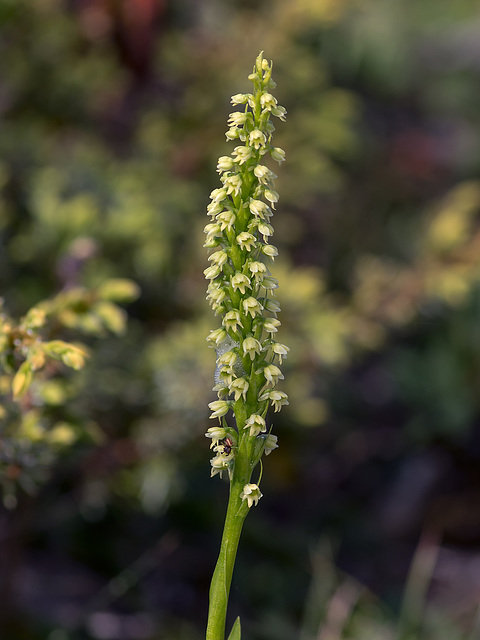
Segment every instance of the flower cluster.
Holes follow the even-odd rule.
[[[221,327],[211,332],[207,339],[217,352],[215,379],[218,399],[210,404],[211,418],[219,418],[222,427],[208,429],[207,434],[217,455],[212,460],[212,475],[226,469],[232,472],[236,454],[243,441],[253,463],[257,463],[262,453],[268,453],[276,447],[276,437],[267,432],[266,413],[271,404],[277,413],[288,401],[286,393],[276,390],[277,381],[284,379],[279,367],[290,349],[274,340],[281,322],[276,318],[280,308],[274,296],[278,283],[271,275],[266,262],[273,261],[279,252],[270,242],[273,231],[271,220],[279,196],[274,187],[275,173],[264,164],[264,157],[269,156],[280,164],[285,160],[284,150],[271,145],[273,127],[271,115],[285,121],[286,111],[269,91],[276,86],[271,77],[272,66],[260,53],[249,78],[253,83],[253,92],[234,95],[231,104],[241,106],[243,110],[230,113],[226,140],[238,142],[231,155],[220,157],[217,168],[222,185],[210,193],[211,201],[207,208],[211,221],[205,228],[206,238],[205,247],[216,250],[209,257],[210,266],[203,272],[209,281],[207,297],[215,314],[221,317]],[[258,501],[262,493],[251,492],[254,485],[246,484],[242,496],[250,506]],[[236,431],[227,427],[225,417],[231,409],[236,417]],[[231,442],[230,434],[238,446],[225,445],[225,437]]]

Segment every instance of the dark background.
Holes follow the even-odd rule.
[[[124,336],[85,340],[93,352],[85,371],[71,375],[42,402],[43,416],[66,410],[70,423],[96,437],[79,439],[53,462],[3,470],[4,508],[0,513],[0,636],[6,640],[197,640],[204,634],[209,581],[217,555],[227,493],[227,483],[209,478],[208,411],[215,364],[204,337],[219,324],[205,304],[203,230],[208,193],[217,186],[216,158],[233,150],[224,140],[230,95],[248,90],[247,76],[260,49],[274,62],[275,94],[288,111],[287,123],[278,123],[275,144],[286,150],[287,162],[277,171],[280,200],[274,220],[282,327],[280,337],[292,349],[283,369],[290,403],[274,421],[280,448],[267,458],[262,482],[263,500],[247,519],[232,590],[231,616],[241,615],[245,636],[254,640],[473,639],[480,592],[480,306],[479,271],[480,14],[474,0],[308,0],[248,1],[194,0],[0,0],[0,286],[7,310],[17,318],[38,301],[76,284],[93,288],[109,278],[128,278],[140,285],[141,297],[128,307],[128,330]]]

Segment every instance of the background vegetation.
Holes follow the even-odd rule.
[[[232,591],[232,616],[241,613],[246,635],[253,640],[475,638],[480,585],[480,312],[479,263],[480,65],[478,8],[474,0],[397,2],[393,0],[198,0],[0,0],[0,287],[6,314],[17,319],[40,301],[56,295],[50,337],[81,341],[91,351],[87,366],[79,373],[61,369],[39,382],[18,410],[10,403],[8,367],[0,378],[2,401],[0,461],[4,506],[0,513],[0,636],[9,640],[195,640],[203,636],[208,585],[216,557],[226,501],[226,484],[209,478],[209,447],[205,437],[215,358],[204,339],[215,323],[205,301],[203,230],[208,193],[217,186],[216,157],[225,153],[224,133],[230,95],[246,89],[246,75],[260,49],[275,62],[276,95],[290,115],[275,140],[288,154],[278,174],[281,199],[275,223],[283,341],[292,348],[284,370],[290,403],[274,424],[281,448],[266,460],[261,507],[248,518]],[[139,296],[122,311],[118,304],[135,299],[135,286],[113,294],[104,283],[128,279],[138,286]]]

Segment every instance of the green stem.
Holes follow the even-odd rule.
[[[244,520],[249,510],[247,504],[241,500],[240,495],[247,480],[235,478],[235,473],[230,486],[230,494],[219,556],[212,579],[210,590],[209,609],[206,640],[224,640],[225,634],[225,625],[229,594],[233,571],[240,537]]]

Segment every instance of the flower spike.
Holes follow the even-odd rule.
[[[275,436],[267,434],[266,416],[269,405],[277,412],[288,403],[286,394],[276,390],[277,383],[284,378],[279,366],[287,355],[289,348],[273,339],[280,325],[277,315],[281,309],[273,296],[278,284],[267,266],[279,252],[270,242],[274,231],[271,221],[279,196],[275,188],[276,175],[267,165],[268,156],[280,164],[285,158],[285,152],[271,143],[274,127],[270,119],[285,120],[286,111],[273,94],[272,65],[260,53],[249,77],[253,84],[253,91],[234,95],[230,101],[238,109],[229,114],[226,139],[235,141],[233,152],[219,158],[216,169],[220,176],[221,185],[212,191],[207,211],[212,220],[205,228],[207,248],[213,250],[204,273],[208,282],[207,298],[215,314],[220,316],[221,327],[211,332],[207,340],[217,353],[215,380],[218,400],[210,403],[211,418],[219,418],[226,428],[231,410],[236,420],[235,431],[238,444],[234,449],[227,445],[228,457],[221,443],[227,435],[223,427],[211,427],[207,433],[216,455],[211,462],[213,475],[227,469],[233,473],[236,455],[247,455],[248,469],[252,470],[263,453],[269,453],[277,446]],[[262,494],[249,478],[244,479],[242,499],[250,506],[257,503]]]

